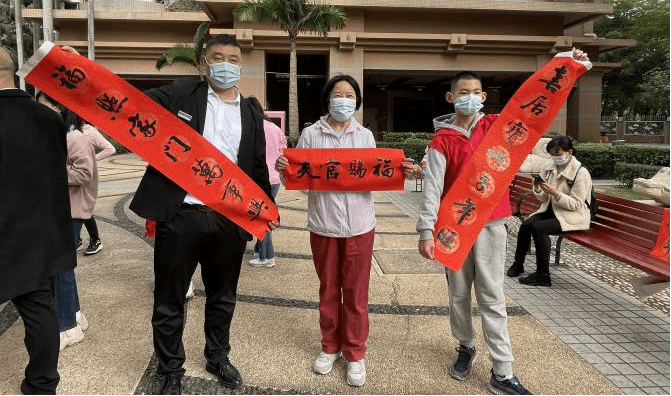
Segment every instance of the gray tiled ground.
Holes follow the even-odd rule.
[[[669,338],[670,326],[668,314],[668,289],[660,293],[661,297],[649,306],[634,298],[626,277],[615,279],[609,274],[599,277],[605,257],[581,246],[568,244],[562,248],[562,258],[567,265],[551,266],[553,286],[549,288],[523,286],[517,279],[506,278],[506,294],[517,302],[558,337],[608,378],[626,394],[669,394],[670,357],[669,348]],[[406,185],[406,193],[388,192],[386,196],[411,218],[417,218],[421,193],[409,192],[414,190],[414,183]],[[507,261],[511,265],[516,244],[516,231],[519,226],[518,220],[510,219]],[[533,268],[534,257],[529,256],[526,268]]]

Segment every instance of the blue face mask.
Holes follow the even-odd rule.
[[[214,86],[223,90],[228,89],[236,85],[240,79],[240,66],[228,62],[224,62],[209,64],[206,59],[206,62],[209,66],[209,79]]]
[[[456,98],[454,105],[456,111],[464,115],[468,116],[476,114],[479,110],[483,108],[482,99],[481,95],[464,95]]]
[[[356,106],[356,100],[348,98],[331,98],[329,101],[329,113],[336,121],[340,122],[344,122],[351,118],[355,110]]]

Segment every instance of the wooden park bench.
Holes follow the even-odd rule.
[[[651,256],[650,252],[655,246],[664,208],[597,193],[598,208],[597,215],[591,222],[589,230],[567,232],[559,235],[556,246],[555,265],[559,264],[562,240],[567,239],[651,274],[655,278],[666,282],[670,280],[669,263]],[[511,207],[514,215],[523,221],[540,207],[540,202],[531,191],[532,178],[517,174],[509,186]]]

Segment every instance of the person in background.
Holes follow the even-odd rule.
[[[38,102],[42,103],[57,112],[61,111],[68,131],[66,136],[67,144],[67,166],[68,186],[73,229],[75,240],[79,238],[83,221],[91,216],[97,199],[98,175],[93,144],[80,130],[83,123],[81,118],[71,111],[66,109],[41,91],[37,97]],[[83,331],[89,327],[86,317],[81,312],[76,280],[74,270],[68,270],[57,275],[55,279],[54,302],[58,316],[58,320],[60,332],[60,350],[83,341],[85,337]]]
[[[536,253],[536,271],[519,279],[520,283],[532,286],[551,286],[549,267],[551,245],[549,235],[557,234],[563,232],[588,229],[590,225],[590,210],[589,205],[591,201],[592,180],[589,171],[576,159],[572,141],[568,137],[562,136],[551,139],[546,146],[547,151],[552,157],[552,162],[543,167],[539,175],[540,179],[534,178],[533,192],[542,203],[539,209],[521,225],[518,234],[516,251],[513,265],[507,271],[508,277],[516,277],[524,271],[524,262],[533,236]]]
[[[96,151],[96,161],[100,161],[116,153],[115,147],[105,139],[101,133],[93,126],[85,122],[81,130],[91,141]],[[87,255],[97,254],[103,248],[94,216],[92,216],[84,221],[84,225],[88,233],[90,238],[88,246],[83,252]],[[80,250],[83,246],[81,236],[77,241],[77,249]]]
[[[252,105],[264,119],[263,123],[266,143],[266,162],[268,167],[272,196],[273,200],[277,195],[281,184],[280,177],[274,166],[276,161],[287,146],[287,140],[283,131],[266,117],[264,110],[257,98],[249,95],[248,99]],[[273,267],[275,264],[275,254],[273,246],[271,233],[267,233],[264,239],[256,242],[255,249],[255,257],[248,263],[254,267]]]

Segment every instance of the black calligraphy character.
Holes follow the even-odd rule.
[[[310,164],[308,161],[305,161],[301,163],[301,167],[298,172],[297,175],[297,179],[301,178],[307,174],[310,178],[315,179],[317,179],[321,177],[317,175],[314,175],[311,173]]]
[[[69,89],[75,89],[79,83],[86,79],[85,73],[80,69],[76,68],[69,70],[63,65],[62,65],[55,68],[57,71],[51,74],[51,78],[60,78],[61,87],[62,85]]]
[[[198,160],[196,160],[196,165],[192,166],[192,170],[194,171],[194,175],[198,175],[204,178],[204,182],[208,185],[212,184],[213,180],[223,177],[223,172],[221,168],[218,164],[211,165],[208,161],[201,159]]]
[[[247,212],[250,216],[250,220],[253,221],[259,218],[264,202],[265,201],[260,201],[260,202],[255,199],[252,199],[248,208]]]
[[[156,129],[155,125],[156,123],[156,119],[150,123],[146,118],[143,122],[141,119],[139,113],[135,113],[137,114],[128,118],[132,125],[129,131],[133,137],[137,136],[134,130],[137,127],[140,133],[144,135],[145,137],[149,138],[153,137],[156,133]]]
[[[394,173],[394,169],[391,164],[391,160],[387,158],[381,158],[377,157],[376,159],[378,163],[373,166],[373,174],[378,177],[381,175],[388,178],[392,177]]]
[[[110,112],[114,113],[111,120],[116,120],[116,115],[121,109],[123,105],[129,98],[125,97],[120,102],[116,97],[112,96],[111,97],[104,93],[102,97],[96,98],[96,104],[104,110]]]
[[[437,237],[438,240],[449,250],[453,249],[453,245],[454,241],[458,235],[456,232],[450,230],[444,229],[442,229],[439,233]]]
[[[561,79],[567,72],[566,66],[562,66],[561,68],[555,68],[556,74],[552,79],[548,80],[540,79],[540,81],[546,84],[545,86],[546,90],[550,91],[551,93],[555,93],[562,86],[558,84]]]
[[[469,218],[473,210],[475,210],[475,205],[470,197],[469,196],[464,203],[458,202],[454,203],[457,205],[462,207],[463,208],[456,212],[461,215],[457,223],[459,226],[465,219]]]
[[[504,132],[506,136],[505,139],[508,144],[510,148],[518,142],[522,143],[525,139],[528,130],[521,121],[514,122],[513,120],[508,122],[509,129]]]
[[[320,165],[320,167],[326,166],[327,169],[326,174],[326,180],[328,181],[331,179],[337,180],[339,176],[339,172],[337,172],[337,166],[341,164],[341,162],[336,161],[332,159],[329,159],[327,163]]]
[[[177,137],[173,135],[169,138],[168,142],[164,146],[163,150],[165,155],[170,158],[173,162],[177,162],[178,159],[172,154],[170,152],[172,148],[172,142],[176,143],[182,147],[183,152],[187,152],[191,150],[191,147],[185,143]]]
[[[547,107],[544,102],[548,99],[545,96],[541,95],[540,96],[528,103],[519,107],[522,109],[525,109],[530,106],[532,106],[531,110],[530,110],[534,115],[538,115],[542,114]]]
[[[231,184],[232,180],[229,180],[226,185],[225,190],[225,192],[221,200],[225,199],[228,194],[233,197],[237,198],[242,204],[244,199],[240,192],[239,188],[235,183]]]
[[[478,182],[476,182],[476,190],[480,192],[484,192],[486,190],[488,181],[489,181],[489,174],[484,173],[486,174],[483,174]]]
[[[364,178],[368,170],[364,167],[363,162],[361,159],[353,159],[350,164],[348,173],[359,178]]]

